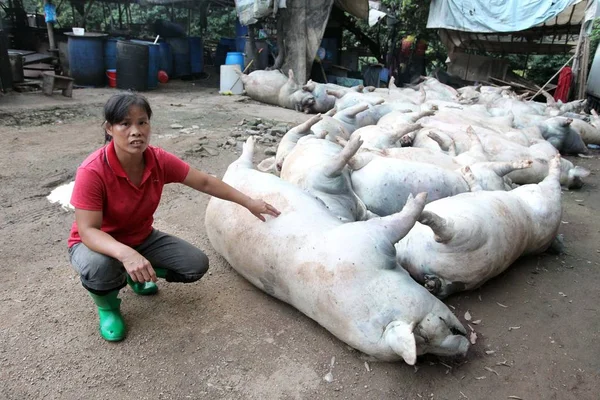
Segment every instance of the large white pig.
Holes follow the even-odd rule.
[[[295,81],[293,71],[290,69],[287,77],[278,70],[267,71],[261,70],[254,71],[247,75],[238,71],[245,90],[247,95],[253,99],[262,102],[298,111],[309,112],[314,105],[315,101],[314,97],[311,93],[306,91]]]
[[[281,213],[280,217],[261,222],[243,208],[234,203],[212,198],[207,207],[205,220],[208,237],[215,250],[225,258],[237,272],[263,291],[293,306],[321,325],[338,338],[354,348],[381,360],[392,361],[404,359],[408,364],[414,364],[418,354],[458,355],[466,353],[469,343],[465,336],[465,329],[447,307],[418,284],[401,268],[396,265],[394,246],[414,225],[423,208],[425,197],[423,193],[409,201],[402,212],[388,217],[344,224],[329,213],[321,203],[295,186],[273,175],[255,171],[252,166],[253,142],[251,137],[244,147],[241,157],[229,167],[223,179],[227,183],[255,198],[261,198],[278,208]]]
[[[502,177],[516,168],[527,168],[532,164],[529,160],[520,162],[508,163],[478,163],[454,171],[431,164],[384,157],[368,152],[363,152],[358,154],[350,160],[349,164],[353,171],[351,176],[352,186],[357,195],[371,212],[381,216],[389,215],[402,209],[405,199],[412,193],[424,192],[428,193],[428,202],[470,191],[474,187],[480,187],[486,190],[510,190],[512,186]]]
[[[413,277],[438,297],[445,297],[457,291],[473,289],[507,269],[516,259],[524,255],[540,253],[546,250],[555,238],[561,221],[560,155],[552,159],[549,175],[539,184],[524,185],[509,192],[495,191],[479,191],[462,194],[429,203],[415,226],[396,246],[398,261]]]

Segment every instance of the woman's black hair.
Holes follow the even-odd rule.
[[[148,101],[144,96],[136,93],[120,93],[112,96],[106,103],[104,107],[104,114],[105,120],[104,124],[108,124],[113,125],[122,122],[128,115],[130,107],[135,106],[141,107],[146,113],[149,120],[152,115],[152,110]],[[105,131],[105,142],[111,141],[112,137]]]

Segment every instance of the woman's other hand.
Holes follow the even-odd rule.
[[[131,248],[131,252],[129,252],[120,260],[133,281],[142,283],[145,282],[157,282],[156,274],[149,261],[136,251]]]

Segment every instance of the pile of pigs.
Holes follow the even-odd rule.
[[[320,113],[288,131],[278,145],[276,156],[253,167],[254,138],[249,138],[239,159],[230,165],[223,180],[252,197],[265,199],[281,211],[281,216],[263,223],[239,206],[212,197],[206,211],[206,229],[212,245],[239,273],[263,291],[297,308],[350,346],[379,359],[414,364],[418,355],[429,353],[444,356],[465,355],[471,343],[463,325],[440,299],[457,292],[476,288],[502,272],[521,256],[542,253],[556,244],[561,217],[561,187],[580,188],[589,172],[559,155],[586,153],[586,144],[600,144],[600,117],[581,114],[584,102],[556,103],[548,96],[548,103],[526,102],[506,87],[467,87],[457,90],[428,77],[415,87],[398,89],[392,81],[388,89],[347,88],[311,82],[301,88],[278,71],[257,71],[242,77],[249,97],[296,110]]]

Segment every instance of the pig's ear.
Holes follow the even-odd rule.
[[[309,80],[306,85],[304,85],[302,89],[305,91],[309,92],[313,92],[315,90],[316,86],[316,85],[313,81]]]
[[[402,357],[407,364],[412,365],[416,364],[417,354],[417,350],[416,341],[413,333],[414,327],[414,323],[410,324],[400,321],[392,321],[386,328],[384,335],[386,342],[395,353]]]
[[[257,169],[262,172],[266,172],[267,173],[276,171],[275,165],[276,165],[275,157],[270,157],[265,159],[257,165]]]

